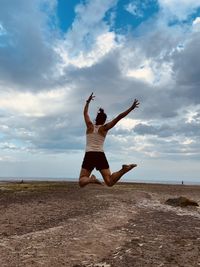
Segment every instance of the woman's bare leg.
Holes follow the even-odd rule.
[[[91,175],[91,171],[82,168],[80,173],[79,180],[79,186],[82,187],[83,187],[90,183],[101,184],[102,186],[102,183],[97,179],[95,175]]]
[[[132,169],[138,166],[136,165],[138,164],[131,164],[129,165],[122,165],[122,166],[121,170],[118,171],[111,174],[110,169],[104,169],[100,170],[101,173],[106,184],[106,185],[111,186],[112,186],[126,173]]]

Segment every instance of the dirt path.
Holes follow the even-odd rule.
[[[169,196],[180,194],[187,196],[193,196],[193,200],[200,201],[199,188],[175,188],[148,186],[140,185],[130,186],[118,186],[111,188],[92,186],[81,190],[74,184],[67,184],[67,186],[40,191],[36,190],[30,191],[4,192],[0,194],[1,206],[0,231],[1,238],[0,243],[0,267],[43,266],[95,267],[158,266],[200,266],[200,208],[177,208],[166,206],[163,202]]]

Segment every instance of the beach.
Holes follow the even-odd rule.
[[[169,198],[184,196],[195,201],[200,205],[200,186],[127,183],[120,183],[112,187],[97,185],[90,185],[81,189],[76,182],[29,182],[19,183],[0,183],[0,267],[30,267],[34,266],[57,267],[61,266],[78,267],[97,267],[168,266],[178,266],[193,267],[200,266],[200,207],[191,206],[185,207],[173,207],[164,203]]]

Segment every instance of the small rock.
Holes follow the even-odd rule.
[[[103,263],[98,263],[93,266],[95,267],[111,267],[110,264],[105,263],[107,262],[101,262]]]
[[[198,203],[185,197],[181,197],[183,196],[180,197],[171,199],[168,199],[165,203],[165,204],[173,206],[178,206],[185,207],[190,205],[191,206],[199,206]]]

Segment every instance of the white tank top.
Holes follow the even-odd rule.
[[[91,151],[100,152],[104,152],[103,147],[104,141],[105,139],[106,138],[98,133],[99,128],[103,125],[94,125],[94,129],[93,132],[86,135],[86,152],[93,152]]]

